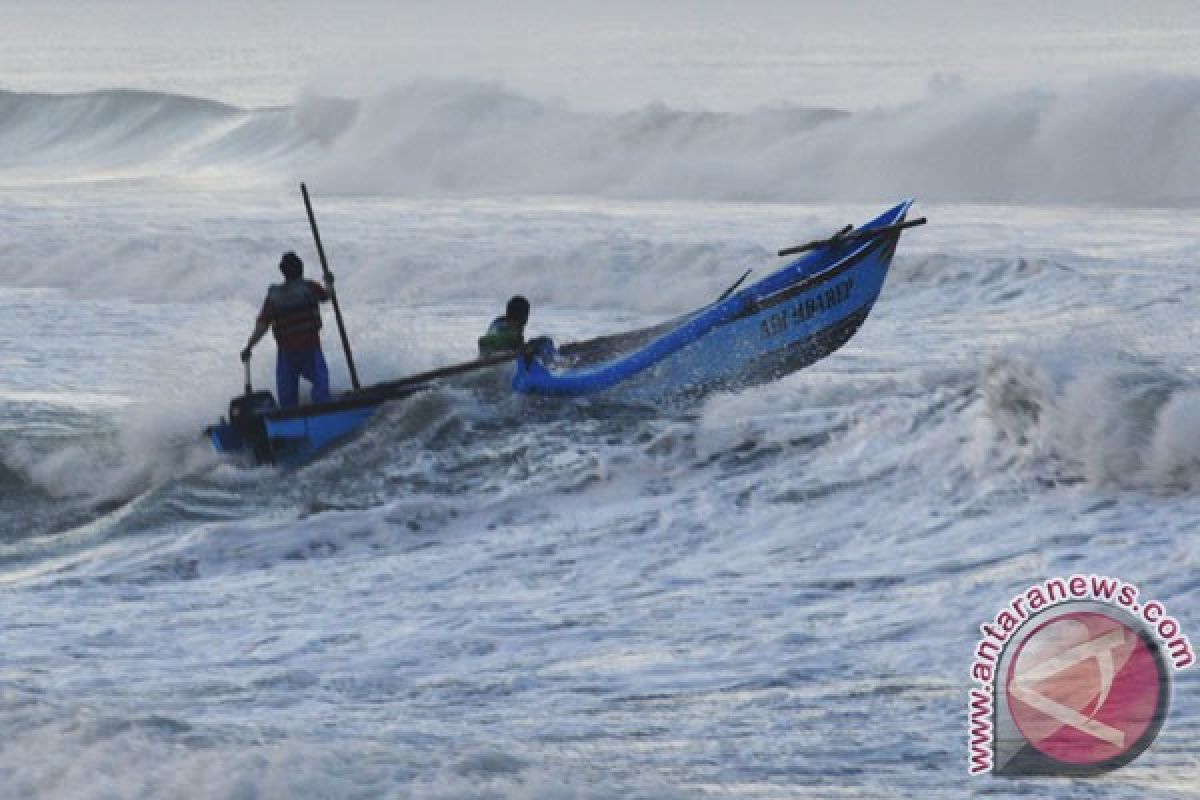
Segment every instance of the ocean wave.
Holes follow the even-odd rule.
[[[791,106],[739,112],[687,111],[656,104],[620,112],[586,112],[515,93],[493,83],[417,80],[360,100],[304,95],[291,108],[247,110],[195,98],[145,92],[105,91],[74,95],[0,94],[0,168],[59,167],[98,168],[155,162],[184,173],[202,168],[267,164],[285,175],[299,171],[340,193],[411,196],[464,194],[474,196],[564,195],[744,202],[847,202],[916,195],[927,202],[1086,204],[1190,207],[1200,203],[1200,158],[1191,144],[1200,132],[1200,78],[1154,75],[1126,75],[1092,80],[1066,89],[1001,93],[969,92],[956,87],[935,87],[917,103],[856,113]]]
[[[1064,272],[1070,269],[1066,265],[1045,257],[957,255],[943,252],[933,252],[917,257],[897,260],[890,279],[895,283],[938,287],[957,284],[968,284],[983,287],[1023,283],[1031,280],[1047,272]]]
[[[82,178],[103,171],[152,168],[167,173],[185,173],[207,167],[264,165],[291,157],[313,140],[290,108],[248,111],[203,98],[135,90],[114,89],[72,94],[41,94],[0,91],[0,171],[69,173]]]
[[[1052,349],[1034,353],[1012,353],[994,357],[983,370],[982,385],[987,417],[1016,460],[1047,480],[1141,489],[1175,490],[1195,488],[1200,482],[1200,385],[1192,374],[1124,353],[1103,353],[1072,346],[1061,351]]]
[[[628,198],[771,202],[866,201],[881,197],[916,196],[931,202],[1100,203],[1118,205],[1195,205],[1200,159],[1190,144],[1200,132],[1200,79],[1128,75],[1090,82],[1065,90],[992,95],[941,89],[908,106],[851,114],[826,109],[780,108],[738,113],[688,112],[655,105],[626,113],[586,114],[516,95],[494,86],[466,84],[410,84],[365,101],[355,120],[315,165],[324,182],[345,192],[418,194],[444,192],[535,194],[590,194]]]

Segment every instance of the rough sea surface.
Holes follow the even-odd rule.
[[[1130,766],[1096,779],[967,778],[967,700],[978,628],[1028,585],[1081,572],[1121,577],[1160,602],[1200,642],[1200,388],[1196,294],[1200,286],[1200,15],[1190,3],[1082,4],[980,6],[798,3],[522,4],[501,15],[491,4],[217,2],[192,11],[142,1],[6,2],[0,54],[0,798],[218,798],[1200,797],[1200,669],[1176,673],[1169,716],[1157,743]],[[364,383],[471,358],[475,339],[513,291],[534,301],[531,331],[566,342],[656,322],[709,302],[747,268],[768,274],[777,249],[863,222],[907,196],[930,224],[904,234],[882,296],[863,329],[836,355],[778,382],[669,409],[513,397],[499,377],[464,381],[389,404],[358,437],[302,470],[251,469],[218,458],[199,434],[242,388],[239,353],[282,250],[295,249],[317,273],[298,183],[308,181]],[[325,346],[336,387],[349,382],[329,315]],[[255,385],[271,386],[274,348],[265,341],[252,363]]]

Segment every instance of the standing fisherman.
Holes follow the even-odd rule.
[[[277,342],[276,376],[278,400],[281,408],[295,407],[298,403],[299,378],[303,377],[312,384],[312,403],[324,403],[330,400],[328,369],[322,352],[319,333],[322,325],[319,304],[330,300],[333,281],[331,273],[325,273],[325,286],[303,279],[303,262],[295,253],[290,251],[283,254],[279,266],[286,282],[270,286],[255,327],[241,355],[242,362],[248,362],[253,348],[270,327]]]

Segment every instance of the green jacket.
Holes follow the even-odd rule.
[[[484,336],[478,338],[478,344],[480,357],[486,357],[504,351],[515,351],[520,349],[524,344],[523,332],[503,316],[497,318],[492,322]]]

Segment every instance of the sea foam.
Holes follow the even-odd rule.
[[[917,195],[927,202],[1102,204],[1120,207],[1197,205],[1200,161],[1192,144],[1200,133],[1200,78],[1156,75],[1117,75],[1061,88],[1003,93],[966,90],[955,83],[936,83],[918,102],[853,113],[827,108],[781,106],[738,112],[678,110],[659,103],[617,112],[576,111],[564,102],[528,97],[493,83],[416,80],[364,98],[342,99],[303,94],[292,108],[245,110],[200,99],[144,92],[105,91],[76,95],[0,94],[0,146],[5,171],[70,167],[77,171],[154,166],[161,175],[185,176],[235,166],[254,166],[288,179],[303,174],[340,193],[380,195],[585,195],[632,199],[750,202],[848,202]]]

